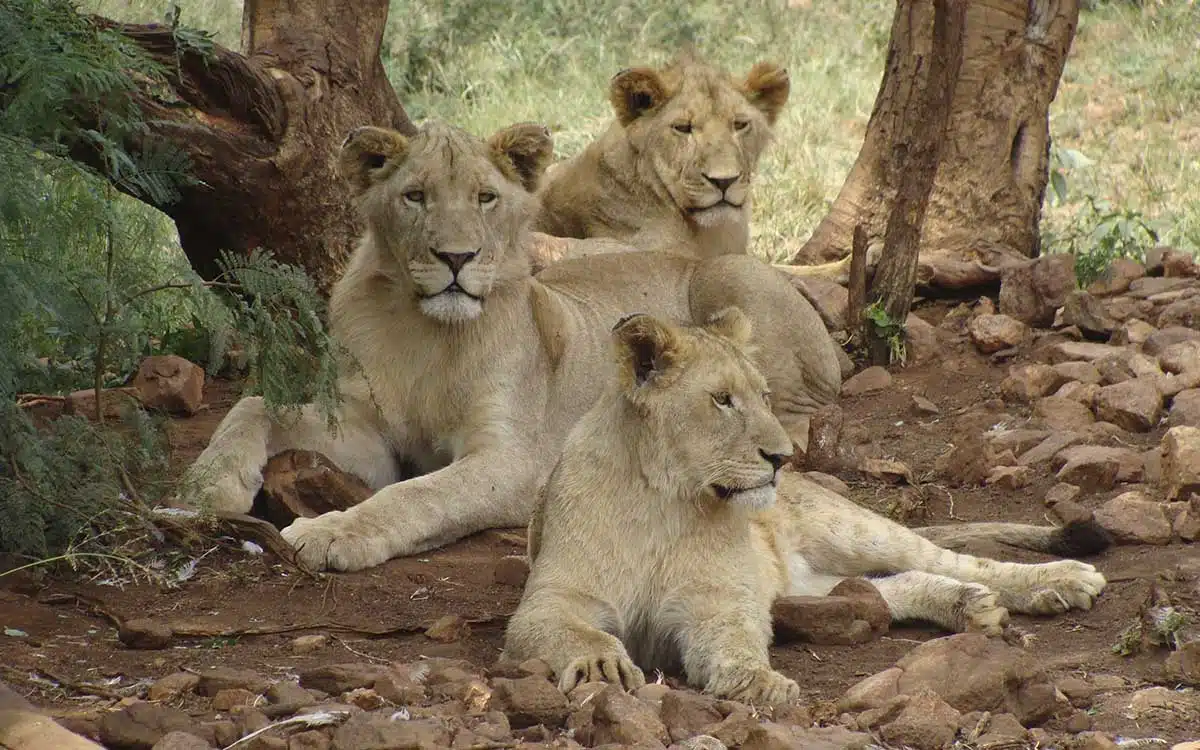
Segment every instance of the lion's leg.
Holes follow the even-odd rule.
[[[989,635],[999,635],[1008,619],[1008,613],[998,600],[997,594],[984,585],[964,582],[949,577],[918,571],[908,571],[871,580],[887,602],[893,621],[918,620],[930,622],[955,632],[982,632]]]
[[[511,617],[506,631],[504,653],[507,658],[515,660],[541,659],[558,675],[560,689],[565,693],[582,683],[592,681],[610,682],[631,690],[646,684],[643,673],[633,662],[621,641],[607,630],[622,632],[621,618],[612,605],[577,591],[559,588],[538,588],[527,591],[515,614]]]
[[[358,476],[373,487],[383,486],[396,479],[396,463],[389,442],[378,428],[374,415],[364,410],[369,408],[348,397],[339,410],[337,432],[332,431],[317,406],[304,404],[297,412],[285,414],[282,422],[273,419],[261,397],[248,397],[238,401],[218,426],[206,448],[186,472],[183,481],[183,494],[196,505],[220,512],[246,513],[262,484],[262,470],[271,456],[289,449],[302,449],[322,453],[340,468]]]

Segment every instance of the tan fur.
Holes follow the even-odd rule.
[[[788,98],[790,85],[787,70],[769,62],[759,62],[740,80],[688,53],[662,69],[632,68],[620,72],[611,80],[609,96],[616,117],[604,133],[578,155],[552,167],[538,194],[543,206],[534,229],[558,237],[616,239],[640,250],[673,252],[700,258],[747,253],[751,210],[751,185],[761,155],[771,140],[772,128]],[[818,266],[776,266],[788,275],[845,278],[849,260]],[[551,264],[557,257],[537,254],[534,258],[535,269]],[[578,245],[575,252],[611,252],[611,248]]]
[[[520,604],[506,631],[505,656],[514,659],[542,658],[555,672],[564,692],[588,680],[611,681],[632,690],[644,683],[644,669],[681,670],[690,683],[718,696],[756,703],[783,703],[799,696],[797,683],[770,669],[771,602],[779,595],[824,595],[846,576],[884,575],[874,580],[896,620],[922,619],[956,631],[999,632],[1011,611],[1045,614],[1090,607],[1107,582],[1092,566],[1069,560],[1037,565],[1006,563],[953,553],[778,466],[789,446],[786,433],[763,400],[765,382],[741,346],[748,336],[735,311],[724,312],[726,323],[688,329],[646,316],[619,323],[614,332],[619,370],[595,405],[571,430],[559,461],[543,491],[528,534],[532,570]],[[760,488],[739,493],[718,492],[716,488]]]
[[[544,128],[524,123],[501,131],[486,142],[435,122],[411,138],[376,127],[352,132],[341,152],[341,169],[356,188],[367,231],[331,296],[331,330],[357,362],[357,370],[345,370],[339,432],[331,434],[314,406],[285,422],[273,421],[260,398],[246,398],[235,404],[187,475],[193,500],[223,511],[248,512],[262,481],[261,470],[270,456],[287,449],[314,449],[365,480],[377,493],[352,509],[297,520],[282,533],[308,564],[349,571],[375,565],[391,557],[416,554],[486,528],[524,525],[571,427],[596,399],[613,368],[608,331],[619,318],[643,311],[683,321],[704,320],[733,304],[740,307],[758,330],[756,358],[766,375],[780,420],[796,442],[806,442],[808,413],[836,399],[841,383],[834,345],[811,306],[768,266],[748,256],[726,256],[704,261],[654,252],[614,252],[562,262],[534,277],[529,271],[530,222],[537,200],[528,190],[542,169],[552,144]],[[414,467],[421,476],[401,481],[400,465]]]

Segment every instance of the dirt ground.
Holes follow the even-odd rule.
[[[141,585],[118,588],[85,582],[14,577],[0,578],[0,627],[24,631],[25,637],[0,636],[0,678],[61,717],[83,710],[105,692],[141,680],[150,681],[182,669],[224,664],[280,676],[319,664],[371,660],[408,660],[420,655],[461,657],[483,666],[493,664],[500,651],[504,620],[517,604],[520,589],[492,579],[497,559],[525,551],[523,529],[485,532],[418,558],[398,559],[367,571],[310,578],[291,571],[271,556],[251,556],[230,546],[203,557],[193,578],[173,591]],[[951,487],[933,475],[934,460],[955,440],[954,417],[968,410],[987,410],[1010,363],[994,364],[965,345],[948,348],[937,361],[895,369],[893,385],[882,392],[842,400],[848,439],[875,443],[875,455],[903,460],[925,486],[912,511],[930,524],[972,520],[1048,521],[1042,495],[1055,481],[1049,472],[1015,493],[984,487]],[[1176,543],[1166,546],[1116,546],[1092,560],[1111,582],[1093,610],[1052,618],[1014,618],[1035,637],[1027,648],[1055,675],[1123,677],[1129,691],[1153,684],[1167,685],[1161,673],[1165,649],[1124,658],[1112,651],[1123,630],[1135,621],[1154,581],[1178,604],[1200,608],[1200,549]],[[921,641],[944,634],[931,626],[893,628],[887,635],[860,646],[792,645],[772,649],[775,666],[801,683],[807,701],[833,700],[859,679],[886,668]],[[141,651],[123,647],[112,624],[88,601],[121,618],[147,617],[239,628],[276,629],[273,634],[179,639],[167,650]],[[207,387],[208,410],[193,418],[173,421],[171,430],[174,459],[182,466],[196,456],[237,395],[237,383],[214,381]],[[1200,735],[1200,729],[1167,718],[1153,725],[1099,703],[1091,712],[1093,728],[1126,737],[1157,737],[1174,743]],[[907,491],[847,470],[840,474],[856,502],[886,512]],[[436,643],[421,633],[421,627],[448,613],[475,621],[469,636],[450,643]],[[298,634],[331,632],[329,645],[313,654],[295,655],[288,645]],[[1030,414],[996,401],[995,421],[1018,427]],[[930,416],[914,411],[911,397],[920,394],[935,402],[941,413]],[[935,326],[949,305],[935,302],[916,311]],[[1162,431],[1127,437],[1141,451],[1158,443]],[[1127,488],[1080,499],[1090,509]],[[396,635],[370,636],[346,628],[395,631]],[[1014,552],[1009,559],[1034,562],[1039,556]]]

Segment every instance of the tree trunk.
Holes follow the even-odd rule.
[[[409,133],[415,131],[386,76],[379,54],[388,11],[388,0],[360,0],[351,7],[328,0],[245,0],[240,54],[218,46],[208,53],[178,41],[171,28],[157,24],[120,24],[101,18],[97,22],[118,29],[171,71],[169,93],[147,87],[138,98],[154,137],[160,137],[188,155],[199,184],[183,188],[181,201],[158,207],[175,220],[185,254],[199,274],[210,279],[217,271],[216,259],[221,249],[243,254],[261,245],[282,261],[302,266],[326,293],[336,279],[358,233],[347,186],[335,173],[336,149],[353,127],[378,124]]]
[[[998,278],[1000,268],[1038,255],[1040,248],[1038,225],[1048,173],[1049,139],[1048,114],[1076,28],[1079,0],[972,0],[966,11],[962,67],[951,98],[949,121],[920,242],[921,282],[947,286],[966,286]],[[928,113],[912,105],[927,85],[933,34],[933,0],[898,0],[883,77],[860,154],[829,213],[794,257],[792,263],[815,264],[844,258],[851,250],[853,227],[860,221],[866,226],[872,248],[879,249],[897,196],[902,171],[895,169],[897,153],[905,148],[904,136],[930,126]]]

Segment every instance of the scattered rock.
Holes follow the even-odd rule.
[[[1028,486],[1033,480],[1033,471],[1027,466],[995,466],[984,481],[985,485],[994,486],[1007,491],[1014,491]]]
[[[1200,640],[1194,640],[1183,644],[1179,648],[1168,655],[1163,667],[1164,675],[1169,681],[1195,687],[1200,687]]]
[[[853,397],[882,390],[890,387],[893,381],[892,377],[886,369],[880,366],[873,366],[867,368],[845,381],[842,386],[841,393],[843,397]]]
[[[1074,456],[1072,460],[1068,460],[1057,472],[1056,477],[1059,481],[1075,485],[1087,492],[1105,491],[1115,486],[1121,467],[1120,461],[1116,457],[1106,454],[1086,453]]]
[[[1169,345],[1158,354],[1158,361],[1163,370],[1170,373],[1177,374],[1187,371],[1193,371],[1200,370],[1200,340],[1189,340]]]
[[[741,746],[742,750],[792,750],[797,747],[806,750],[843,750],[870,747],[872,738],[866,734],[854,732],[839,726],[804,728],[765,721],[755,724],[750,730]]]
[[[373,687],[377,678],[385,675],[386,668],[370,663],[341,663],[343,664],[322,665],[302,671],[299,676],[299,683],[303,688],[319,690],[330,695],[340,695],[356,688],[365,687]]]
[[[269,682],[264,676],[254,671],[225,667],[211,667],[200,672],[196,690],[199,694],[211,697],[216,695],[219,691],[227,689],[242,688],[254,694],[261,694],[267,689]]]
[[[1145,277],[1132,282],[1128,291],[1130,296],[1142,298],[1147,298],[1169,292],[1181,290],[1187,287],[1191,284],[1190,280],[1183,278],[1149,277]]]
[[[1200,428],[1194,427],[1181,426],[1169,428],[1162,442],[1162,476],[1167,500],[1186,500],[1189,496],[1200,493]]]
[[[940,409],[934,402],[927,398],[918,394],[914,394],[912,398],[914,410],[919,414],[924,415],[935,415],[940,414]]]
[[[671,739],[677,742],[702,732],[706,728],[723,720],[724,716],[716,707],[717,700],[710,696],[688,691],[672,690],[663,696],[659,715],[667,728]]]
[[[209,742],[193,734],[180,731],[173,731],[164,735],[158,742],[153,745],[153,750],[210,750],[212,746]]]
[[[1049,396],[1039,400],[1035,405],[1034,414],[1045,426],[1053,430],[1080,430],[1084,429],[1093,423],[1095,419],[1090,409],[1077,401],[1059,396]]]
[[[1172,526],[1175,534],[1185,541],[1192,542],[1200,540],[1200,495],[1194,496],[1189,505],[1177,514]]]
[[[1063,305],[1068,294],[1075,288],[1074,257],[1069,254],[1053,254],[1043,256],[1026,264],[1010,266],[1003,270],[999,300],[999,311],[1030,326],[1047,328],[1053,322],[1056,309]]]
[[[1037,429],[1007,429],[989,433],[989,442],[991,449],[997,453],[1011,452],[1015,455],[1021,455],[1044,440],[1050,435],[1050,431]]]
[[[1163,510],[1162,505],[1147,498],[1142,492],[1130,491],[1117,496],[1108,501],[1095,511],[1094,518],[1105,529],[1110,532],[1117,541],[1136,544],[1166,545],[1171,541],[1172,527]]]
[[[450,733],[442,720],[433,718],[404,721],[392,721],[386,713],[373,713],[363,712],[350,717],[348,721],[333,732],[332,750],[382,750],[386,748],[409,748],[424,750],[450,747]]]
[[[1131,318],[1120,324],[1110,338],[1109,343],[1120,346],[1129,345],[1139,346],[1145,343],[1151,335],[1157,331],[1155,327],[1139,318]]]
[[[1077,381],[1067,382],[1055,392],[1054,396],[1074,401],[1082,405],[1090,411],[1092,410],[1101,387],[1093,383],[1084,383]]]
[[[171,627],[166,623],[149,618],[139,618],[125,621],[118,630],[118,638],[122,644],[131,649],[150,650],[156,650],[168,647],[171,643],[174,635]]]
[[[194,728],[194,723],[186,713],[168,706],[140,701],[129,704],[120,710],[103,713],[100,719],[98,729],[100,741],[107,747],[117,750],[149,750],[167,734],[177,731],[186,733]]]
[[[593,745],[616,743],[625,746],[667,744],[669,738],[665,725],[653,709],[615,685],[609,685],[595,694],[593,720],[594,724]]]
[[[1095,362],[1111,356],[1126,356],[1124,348],[1099,343],[1076,341],[1067,341],[1054,344],[1046,349],[1038,349],[1052,364],[1073,361]]]
[[[1074,325],[1088,338],[1107,340],[1112,332],[1116,329],[1118,323],[1108,315],[1103,305],[1094,297],[1086,291],[1074,291],[1068,295],[1063,307],[1062,322],[1066,325]]]
[[[1069,362],[1062,362],[1052,367],[1066,381],[1078,381],[1082,383],[1098,384],[1102,381],[1100,373],[1094,364],[1087,362],[1073,361]]]
[[[211,707],[217,711],[227,712],[236,706],[246,706],[253,705],[258,695],[243,688],[229,688],[220,690],[212,697]]]
[[[1008,375],[1001,383],[1000,390],[1006,402],[1031,403],[1037,399],[1051,394],[1065,382],[1065,378],[1050,365],[1036,363],[1014,366],[1009,369]]]
[[[542,677],[533,676],[519,679],[496,679],[487,706],[488,710],[499,711],[505,715],[512,727],[519,729],[540,724],[550,727],[560,727],[566,719],[569,708],[566,696],[554,685]]]
[[[1200,330],[1200,296],[1193,296],[1182,298],[1168,304],[1161,312],[1156,322],[1161,329],[1173,326],[1185,327]]]
[[[789,279],[794,287],[809,301],[820,316],[829,331],[845,330],[847,325],[848,292],[846,288],[830,280],[813,277],[793,277]]]
[[[1075,677],[1068,676],[1061,679],[1056,683],[1056,687],[1061,691],[1076,708],[1086,708],[1090,707],[1096,691],[1094,687],[1085,680]]]
[[[298,654],[306,654],[313,653],[322,649],[328,645],[330,639],[327,634],[311,634],[296,637],[291,641],[290,646],[293,653]]]
[[[308,730],[291,735],[288,740],[288,750],[330,750],[331,746],[331,738],[322,732],[314,730]]]
[[[1040,443],[1018,457],[1018,464],[1026,466],[1036,466],[1050,461],[1062,450],[1083,440],[1084,436],[1080,433],[1068,431],[1060,431],[1051,434]]]
[[[944,353],[944,348],[939,336],[938,330],[915,314],[911,312],[906,319],[905,326],[905,338],[906,358],[909,363],[918,364],[935,360]]]
[[[1047,505],[1054,505],[1060,502],[1073,502],[1078,498],[1082,491],[1080,487],[1072,484],[1059,482],[1046,491],[1043,502]]]
[[[1162,395],[1153,383],[1139,378],[1101,388],[1096,398],[1096,416],[1103,420],[1114,423],[1123,429],[1133,432],[1145,432],[1157,425],[1162,411]]]
[[[519,589],[523,587],[529,575],[529,563],[525,555],[505,555],[495,565],[493,573],[493,580],[497,583]]]
[[[1087,288],[1088,293],[1098,296],[1106,296],[1123,293],[1128,290],[1132,282],[1145,276],[1145,269],[1143,265],[1134,259],[1126,258],[1117,258]]]
[[[439,618],[430,625],[425,631],[425,636],[437,642],[448,643],[464,639],[470,635],[470,626],[462,616],[455,614],[449,614]]]
[[[204,376],[203,368],[177,355],[158,355],[144,358],[131,384],[137,391],[143,406],[149,409],[192,415],[199,411],[203,402]]]
[[[873,634],[870,621],[856,615],[862,605],[849,597],[839,596],[784,596],[776,599],[772,606],[771,612],[776,642],[782,643],[797,640],[822,644],[845,645],[861,643],[871,640]]]
[[[937,694],[929,690],[922,690],[913,695],[906,706],[897,718],[879,729],[884,740],[894,746],[910,747],[916,750],[941,750],[953,743],[961,713],[948,704]]]
[[[186,694],[190,693],[196,688],[200,679],[198,675],[185,672],[178,672],[167,675],[153,683],[148,690],[147,697],[148,701],[168,703],[172,702]]]
[[[1060,467],[1072,462],[1079,463],[1085,463],[1110,459],[1116,460],[1119,465],[1116,481],[1128,483],[1138,482],[1143,479],[1144,466],[1141,454],[1129,448],[1096,446],[1073,446],[1060,451],[1054,459],[1053,466]]]
[[[279,528],[287,527],[298,517],[310,518],[335,510],[344,510],[361,502],[373,494],[371,488],[359,478],[342,470],[323,454],[304,450],[288,450],[271,457],[263,471],[262,493],[264,518]]]
[[[969,336],[976,347],[981,353],[988,354],[1015,347],[1023,343],[1028,335],[1028,327],[1023,323],[1007,315],[980,315],[971,319],[968,325]]]
[[[265,694],[268,701],[274,705],[298,708],[314,705],[316,701],[312,694],[297,682],[288,680],[273,683],[268,689]]]
[[[864,473],[876,479],[893,484],[904,482],[910,485],[916,484],[912,471],[907,465],[899,461],[893,460],[869,458],[864,458],[859,461],[857,468]]]

